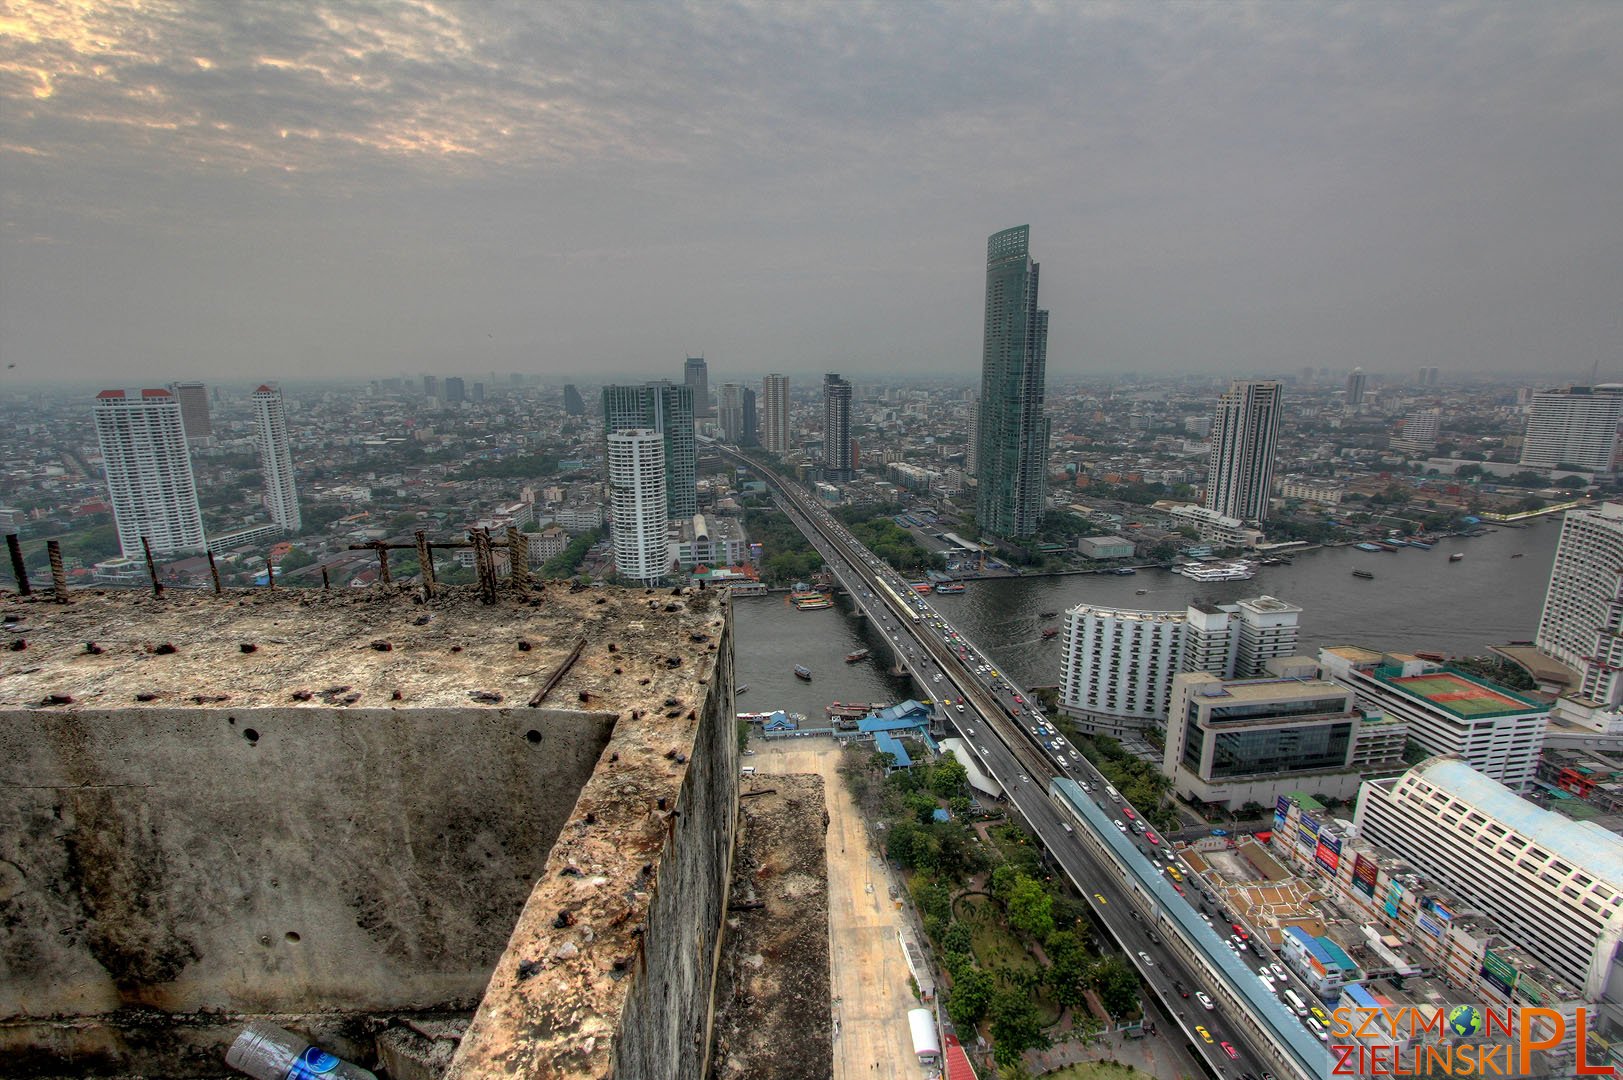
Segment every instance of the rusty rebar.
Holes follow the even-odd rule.
[[[266,559],[267,583],[267,588],[274,589],[275,585],[275,568],[271,558],[268,555]]]
[[[377,546],[377,550],[379,561],[379,579],[382,584],[391,584],[391,580],[388,550],[388,546],[380,542]]]
[[[530,581],[528,558],[528,541],[516,526],[509,526],[506,533],[507,539],[507,548],[510,566],[509,582],[515,589],[528,590]]]
[[[17,585],[19,595],[24,596],[31,595],[31,586],[28,576],[18,534],[13,533],[6,536],[6,542],[10,557],[13,572]]]
[[[59,603],[69,603],[67,578],[59,541],[52,539],[47,541],[47,549],[53,583],[55,598]]]
[[[324,563],[321,567],[322,587],[324,591],[330,591],[330,582],[328,568]]]
[[[431,546],[428,542],[426,532],[418,529],[415,533],[415,543],[419,565],[422,576],[425,593],[429,598],[433,597],[435,585]]]
[[[216,562],[211,548],[206,553],[211,576],[214,593],[218,596],[222,591],[221,582]]]
[[[150,543],[149,538],[143,535],[141,541],[150,578],[154,597],[157,598],[162,596],[162,587],[157,574]]]

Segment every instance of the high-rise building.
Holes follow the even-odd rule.
[[[1432,754],[1456,755],[1491,778],[1520,791],[1532,782],[1546,735],[1551,704],[1539,702],[1464,671],[1411,656],[1393,656],[1349,646],[1322,648],[1318,657],[1324,673],[1354,690],[1365,707],[1408,723],[1410,737]]]
[[[1593,386],[1577,386],[1539,391],[1533,395],[1528,417],[1521,458],[1521,465],[1542,468],[1566,467],[1597,472],[1615,472],[1623,461],[1623,384],[1604,384]]]
[[[582,416],[586,412],[583,398],[574,384],[565,384],[563,388],[563,402],[566,415],[571,416]]]
[[[1345,386],[1344,406],[1345,410],[1350,412],[1355,411],[1361,406],[1365,396],[1368,378],[1361,367],[1355,367],[1347,376]]]
[[[684,365],[684,383],[692,392],[693,408],[695,417],[708,417],[713,415],[708,387],[707,361],[701,356],[686,358]]]
[[[470,397],[473,402],[477,404],[483,404],[486,398],[486,384],[483,382],[475,382],[470,389]]]
[[[1455,894],[1460,901],[1499,924],[1514,943],[1593,1002],[1608,998],[1623,933],[1623,839],[1597,822],[1575,820],[1525,801],[1511,789],[1456,757],[1429,757],[1397,778],[1367,782],[1361,790],[1354,819],[1360,841],[1393,853]],[[1445,924],[1460,912],[1434,912]]]
[[[763,415],[761,438],[762,446],[769,452],[781,457],[788,453],[790,444],[789,415],[789,381],[787,376],[775,373],[764,377],[760,404]]]
[[[977,476],[979,440],[979,398],[972,395],[969,403],[967,420],[965,450],[964,473],[972,477]]]
[[[430,398],[438,398],[440,391],[438,378],[431,375],[423,375],[422,382],[424,396]]]
[[[748,447],[759,446],[759,434],[757,408],[757,397],[753,388],[745,386],[741,388],[741,410],[742,422],[738,445]]]
[[[1269,509],[1275,453],[1281,409],[1282,385],[1275,381],[1234,381],[1219,399],[1213,418],[1205,507],[1227,517],[1258,523],[1266,520]]]
[[[1038,307],[1040,266],[1029,255],[1029,225],[995,232],[988,240],[982,373],[977,454],[977,517],[980,528],[991,535],[1011,539],[1029,538],[1038,530],[1045,505],[1049,422],[1044,412],[1046,353],[1049,312]]]
[[[272,521],[295,535],[301,531],[302,523],[292,464],[291,450],[283,398],[279,387],[262,383],[253,394],[256,441],[259,447],[264,485],[264,502]]]
[[[670,566],[668,499],[665,490],[667,471],[665,458],[666,442],[664,434],[651,428],[624,428],[611,431],[607,436],[608,474],[613,521],[613,543],[617,571],[623,578],[652,585],[668,573]]]
[[[723,441],[738,446],[740,433],[743,425],[741,385],[736,383],[725,383],[720,388],[718,396],[718,423]]]
[[[1440,410],[1435,407],[1410,411],[1403,420],[1401,434],[1392,440],[1393,447],[1408,453],[1419,454],[1435,450],[1440,432]]]
[[[163,555],[204,550],[205,539],[179,399],[168,389],[114,389],[101,391],[94,402],[94,419],[122,554],[135,559],[143,556],[142,536],[146,537],[154,553]]]
[[[1438,382],[1439,369],[1435,366],[1422,366],[1417,369],[1416,380],[1417,385],[1428,387],[1435,387]]]
[[[823,385],[824,409],[824,479],[836,483],[849,482],[853,475],[853,464],[851,426],[852,384],[835,373],[827,373]]]
[[[1565,515],[1535,642],[1538,649],[1575,670],[1580,678],[1569,694],[1587,709],[1615,710],[1623,705],[1623,503],[1607,502],[1596,508],[1570,510]]]
[[[183,425],[188,443],[192,445],[204,445],[212,441],[212,428],[208,393],[204,383],[194,381],[173,383],[170,388],[176,395],[180,403]]]
[[[1167,718],[1172,680],[1181,671],[1202,671],[1221,678],[1251,678],[1269,674],[1269,661],[1294,655],[1301,607],[1273,597],[1262,596],[1221,604],[1198,600],[1181,611],[1140,610],[1081,604],[1066,611],[1059,703],[1086,731],[1116,733],[1149,727]]]
[[[466,392],[464,379],[460,377],[445,377],[444,382],[444,403],[449,404],[462,404],[466,399]]]
[[[665,439],[664,462],[666,477],[664,488],[671,519],[689,517],[698,510],[696,479],[696,446],[692,391],[687,385],[658,381],[638,386],[610,385],[603,389],[605,433],[629,429],[653,429]]]

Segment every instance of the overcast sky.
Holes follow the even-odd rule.
[[[705,353],[714,383],[770,370],[969,375],[979,371],[985,236],[1028,222],[1051,320],[1050,378],[1123,371],[1283,372],[1310,365],[1408,373],[1423,363],[1451,372],[1538,371],[1554,378],[1623,366],[1623,3],[1414,4],[785,4],[287,3],[25,4],[0,0],[0,347],[15,379],[66,376],[133,384],[184,376],[234,378],[517,370],[576,377],[679,374],[685,353]]]

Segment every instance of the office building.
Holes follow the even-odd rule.
[[[1173,679],[1181,671],[1202,671],[1224,679],[1257,677],[1270,673],[1270,662],[1294,655],[1301,607],[1276,598],[1264,596],[1220,604],[1199,600],[1181,611],[1144,610],[1082,604],[1066,610],[1059,699],[1061,710],[1076,718],[1082,731],[1116,733],[1153,727],[1167,718]]]
[[[1046,354],[1049,313],[1039,308],[1039,265],[1030,258],[1028,225],[996,232],[988,239],[982,377],[977,438],[977,522],[984,533],[1011,540],[1033,537],[1039,527],[1046,501],[1046,475],[1049,423],[1044,411]]]
[[[757,396],[752,387],[744,386],[740,389],[742,422],[738,445],[745,447],[758,446],[760,442],[757,409]]]
[[[1353,691],[1335,682],[1313,677],[1228,679],[1206,672],[1182,672],[1173,678],[1161,769],[1182,798],[1237,808],[1249,803],[1272,807],[1281,794],[1305,786],[1325,797],[1346,799],[1356,795],[1364,772],[1402,769],[1402,725],[1378,714],[1368,715],[1357,705]]]
[[[1467,672],[1412,656],[1383,654],[1349,646],[1321,648],[1319,659],[1324,673],[1354,690],[1365,709],[1381,712],[1408,725],[1410,737],[1432,754],[1455,755],[1488,777],[1519,791],[1532,782],[1544,740],[1551,704],[1538,702]]]
[[[1436,408],[1427,408],[1409,412],[1402,422],[1401,433],[1392,440],[1393,448],[1409,454],[1428,454],[1434,451],[1438,442],[1440,425],[1440,410]]]
[[[824,442],[824,456],[823,477],[830,482],[843,483],[851,481],[854,471],[851,430],[852,385],[835,373],[825,374],[823,386]]]
[[[787,376],[775,373],[764,376],[760,404],[762,411],[761,443],[765,450],[781,457],[787,455],[790,446],[789,383]]]
[[[740,565],[749,562],[749,547],[740,519],[696,514],[678,523],[678,535],[672,554],[677,565],[684,569]]]
[[[974,477],[978,474],[979,407],[979,398],[972,395],[968,409],[966,432],[964,470],[966,475]]]
[[[666,489],[667,471],[665,458],[666,442],[664,434],[651,428],[616,429],[607,435],[607,459],[613,521],[613,543],[617,572],[623,579],[653,585],[667,574],[671,566]]]
[[[466,401],[466,391],[464,378],[459,377],[446,377],[444,381],[444,403],[450,405],[460,404]]]
[[[1272,478],[1281,407],[1282,385],[1273,381],[1234,381],[1219,399],[1213,417],[1205,507],[1229,518],[1259,523],[1267,519],[1272,488]]]
[[[1623,932],[1623,838],[1593,822],[1577,821],[1527,802],[1506,786],[1454,756],[1428,758],[1397,778],[1368,782],[1361,791],[1354,819],[1360,839],[1410,862],[1458,896],[1464,903],[1503,926],[1519,947],[1594,1002],[1608,996]],[[1453,912],[1433,912],[1446,923]]]
[[[196,381],[174,383],[169,386],[180,402],[183,426],[188,443],[194,446],[210,444],[213,436],[208,392],[204,383]]]
[[[1366,393],[1367,377],[1361,367],[1355,367],[1347,376],[1345,386],[1344,407],[1347,412],[1356,412],[1362,404]]]
[[[713,417],[708,386],[708,374],[706,361],[702,356],[685,358],[683,382],[691,392],[695,417]]]
[[[256,441],[259,447],[264,487],[264,503],[273,522],[291,533],[298,534],[302,527],[301,517],[292,464],[291,449],[283,398],[279,387],[262,383],[253,394]]]
[[[1536,648],[1578,672],[1578,681],[1568,696],[1587,711],[1614,711],[1623,705],[1623,503],[1608,502],[1594,508],[1570,510],[1565,515],[1535,641]]]
[[[1265,538],[1261,530],[1247,525],[1245,521],[1202,506],[1188,505],[1178,505],[1167,508],[1166,512],[1175,525],[1185,525],[1195,528],[1200,539],[1210,544],[1222,547],[1253,548]]]
[[[565,384],[563,388],[563,403],[566,416],[583,416],[585,412],[584,401],[575,384]]]
[[[423,375],[422,382],[424,396],[430,398],[438,398],[440,391],[438,378],[431,375]]]
[[[179,399],[168,389],[115,389],[101,391],[95,400],[93,414],[121,551],[126,558],[144,558],[143,537],[147,539],[155,556],[203,551],[205,539]]]
[[[1428,387],[1435,387],[1438,383],[1439,369],[1435,366],[1422,366],[1417,369],[1416,378],[1416,385]]]
[[[722,385],[718,398],[718,417],[722,441],[739,446],[747,445],[744,440],[745,426],[745,398],[748,388],[739,383],[727,383]]]
[[[672,519],[690,516],[697,511],[696,450],[692,393],[689,386],[660,381],[637,386],[610,385],[603,389],[605,433],[629,429],[654,429],[665,439],[664,465],[666,472],[665,491]]]
[[[1525,466],[1555,469],[1559,468],[1608,473],[1617,471],[1620,463],[1620,434],[1623,430],[1623,383],[1541,390],[1533,394],[1529,410],[1520,463]]]

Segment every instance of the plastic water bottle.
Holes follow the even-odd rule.
[[[339,1058],[310,1043],[307,1039],[269,1023],[254,1022],[241,1032],[226,1053],[226,1064],[259,1080],[378,1080],[371,1071]]]

